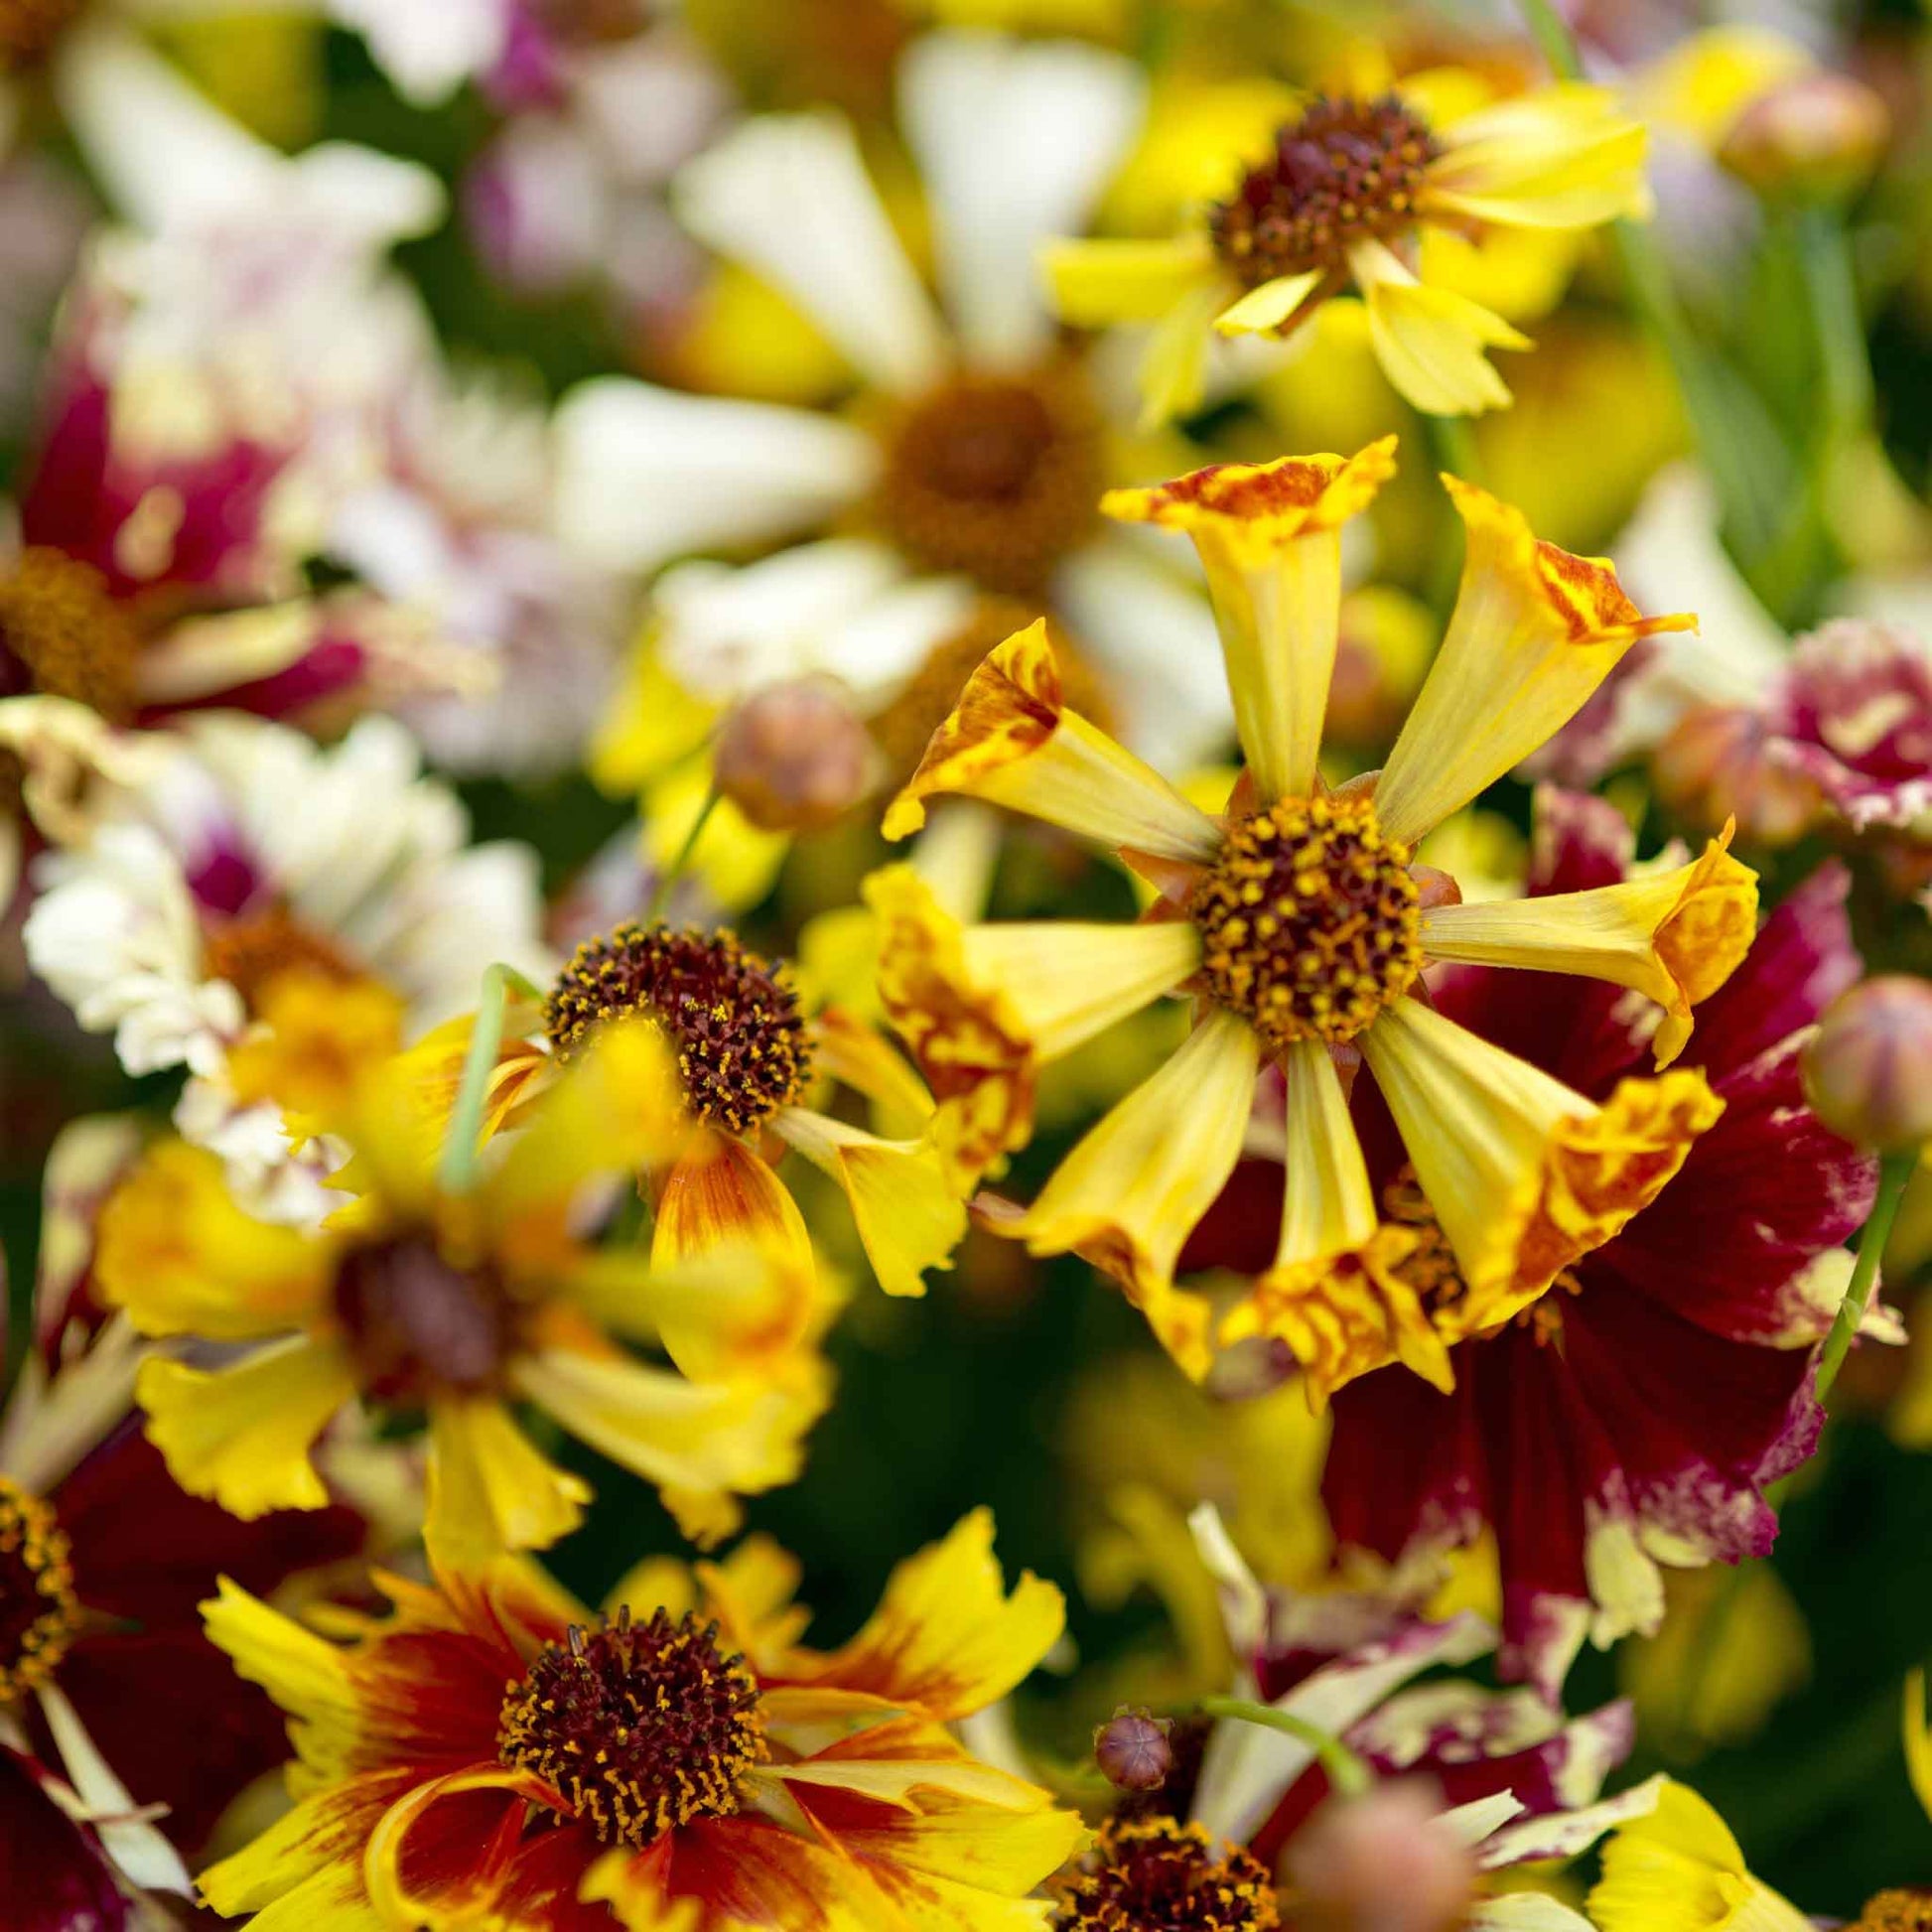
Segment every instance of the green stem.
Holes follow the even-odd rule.
[[[1582,66],[1572,31],[1551,0],[1522,0],[1522,8],[1530,33],[1558,78],[1573,79],[1581,77]]]
[[[1472,420],[1465,416],[1431,416],[1426,418],[1436,460],[1441,467],[1463,481],[1480,485],[1483,480],[1483,466],[1475,438]]]
[[[512,967],[499,962],[484,969],[478,1010],[438,1169],[438,1185],[445,1194],[464,1194],[475,1184],[489,1081],[496,1062],[511,989],[541,1001],[543,991]]]
[[[660,876],[653,891],[646,912],[646,923],[655,923],[661,918],[672,893],[687,867],[700,838],[722,796],[714,782],[708,792],[686,836],[669,865]]]
[[[1816,208],[1805,211],[1798,228],[1798,248],[1822,366],[1825,438],[1828,449],[1835,449],[1869,426],[1873,406],[1873,383],[1849,232],[1837,210]]]
[[[1289,1735],[1312,1749],[1337,1796],[1354,1797],[1368,1790],[1374,1780],[1365,1762],[1334,1735],[1290,1713],[1259,1701],[1213,1694],[1200,1699],[1198,1709],[1207,1716],[1249,1723]]]
[[[1873,1206],[1862,1232],[1854,1270],[1844,1298],[1819,1356],[1815,1392],[1821,1403],[1827,1397],[1863,1317],[1878,1271],[1880,1259],[1907,1184],[1918,1164],[1918,1150],[1882,1156]]]

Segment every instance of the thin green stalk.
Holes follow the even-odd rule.
[[[1443,469],[1464,481],[1480,485],[1483,481],[1483,465],[1475,438],[1472,419],[1466,416],[1431,416],[1426,419],[1436,461]]]
[[[1198,1709],[1207,1716],[1249,1723],[1289,1735],[1312,1749],[1337,1796],[1356,1797],[1369,1789],[1374,1778],[1363,1760],[1334,1735],[1290,1713],[1259,1701],[1213,1694],[1200,1699]]]
[[[720,793],[715,783],[709,790],[689,831],[669,865],[660,876],[653,891],[646,912],[646,923],[653,923],[660,919],[675,888],[687,867],[700,838],[720,799]]]
[[[1568,24],[1550,0],[1522,0],[1522,9],[1530,32],[1553,70],[1560,78],[1573,79],[1581,77],[1582,68],[1574,37]]]
[[[484,970],[478,1010],[438,1168],[438,1185],[444,1193],[463,1194],[475,1184],[490,1076],[494,1070],[511,990],[541,1001],[543,991],[513,968],[498,961]]]
[[[1919,1162],[1918,1150],[1882,1156],[1873,1206],[1862,1232],[1853,1274],[1819,1357],[1815,1387],[1817,1398],[1823,1402],[1833,1385],[1852,1342],[1863,1318],[1878,1272],[1880,1259],[1906,1186]]]
[[[1875,395],[1849,232],[1836,209],[1812,208],[1802,216],[1798,231],[1798,249],[1822,367],[1824,402],[1824,433],[1829,448],[1864,431],[1870,423]]]

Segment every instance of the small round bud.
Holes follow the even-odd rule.
[[[1687,713],[1655,752],[1653,773],[1660,798],[1686,817],[1713,830],[1734,817],[1740,842],[1782,849],[1799,839],[1821,815],[1823,803],[1816,783],[1776,754],[1774,726],[1758,712],[1743,706],[1705,706]]]
[[[1883,98],[1867,84],[1842,72],[1816,70],[1792,76],[1756,99],[1739,116],[1723,142],[1719,157],[1726,169],[1760,195],[1826,203],[1847,202],[1863,188],[1879,163],[1890,135],[1890,117]]]
[[[1116,1786],[1129,1791],[1152,1791],[1164,1784],[1174,1766],[1170,1739],[1172,1720],[1156,1719],[1145,1710],[1122,1707],[1094,1734],[1094,1755],[1101,1771]]]
[[[1331,1800],[1294,1838],[1285,1857],[1285,1873],[1298,1898],[1297,1925],[1311,1932],[1449,1932],[1464,1923],[1478,1874],[1472,1855],[1443,1823],[1440,1796],[1424,1781],[1398,1780],[1379,1784],[1358,1798]]]
[[[1825,1125],[1854,1144],[1882,1153],[1903,1153],[1932,1141],[1932,983],[1912,976],[1888,975],[1866,980],[1841,996],[1825,1013],[1803,1056],[1804,1087],[1809,1104]]]
[[[806,678],[775,686],[746,699],[726,718],[715,747],[715,773],[720,792],[760,830],[793,833],[816,830],[830,824],[865,796],[874,778],[872,743],[842,690],[828,679]]]

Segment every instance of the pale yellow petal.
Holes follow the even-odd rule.
[[[1509,405],[1510,392],[1484,352],[1490,347],[1527,348],[1534,345],[1499,316],[1459,293],[1422,283],[1381,243],[1367,242],[1350,249],[1349,261],[1366,304],[1370,338],[1379,363],[1393,385],[1414,407],[1434,415],[1466,415]]]
[[[1429,164],[1419,205],[1423,210],[1501,224],[1562,229],[1587,227],[1648,211],[1643,166],[1647,134],[1642,123],[1625,112],[1612,90],[1583,83],[1571,83],[1541,89],[1492,104],[1441,131],[1445,151]]]
[[[1218,279],[1204,281],[1183,295],[1151,332],[1138,374],[1142,405],[1137,427],[1147,436],[1200,408],[1206,399],[1207,363],[1211,322],[1225,300],[1225,288]]]
[[[1158,321],[1213,273],[1212,251],[1202,235],[1190,235],[1165,239],[1056,239],[1041,248],[1040,267],[1051,305],[1061,320],[1077,328],[1094,329],[1121,323]]]
[[[1646,619],[1625,595],[1608,563],[1573,555],[1536,539],[1522,513],[1466,483],[1444,479],[1466,529],[1467,548],[1457,599],[1441,650],[1383,769],[1376,791],[1377,814],[1388,836],[1413,844],[1550,739],[1576,714],[1637,638],[1696,625],[1687,614]]]
[[[1295,275],[1277,277],[1257,286],[1228,306],[1215,319],[1214,328],[1224,336],[1275,333],[1287,323],[1323,281],[1323,271],[1317,269]]]
[[[433,1560],[450,1570],[475,1571],[507,1551],[545,1549],[579,1526],[593,1491],[585,1481],[548,1461],[521,1431],[501,1403],[493,1398],[460,1398],[432,1403],[430,1417],[425,1537]]]

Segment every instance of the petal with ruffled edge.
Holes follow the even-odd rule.
[[[1175,1262],[1189,1233],[1210,1205],[1236,1163],[1251,1110],[1261,1050],[1251,1028],[1230,1013],[1214,1012],[1164,1066],[1112,1110],[1070,1153],[1032,1207],[1012,1219],[993,1222],[996,1231],[1025,1242],[1039,1255],[1077,1251],[1119,1280],[1181,1366],[1198,1379],[1210,1365],[1206,1303],[1172,1291]]]
[[[1215,824],[1131,753],[1063,703],[1061,678],[1042,619],[999,644],[972,675],[952,712],[933,735],[917,769],[888,808],[883,828],[888,839],[901,839],[925,823],[924,799],[939,792],[975,796],[1032,815],[1107,846],[1197,863],[1212,862],[1221,841]]]
[[[1560,229],[1591,227],[1622,217],[1640,217],[1649,211],[1649,197],[1642,170],[1647,134],[1642,122],[1629,116],[1612,89],[1569,82],[1499,101],[1438,129],[1443,151],[1427,167],[1418,209],[1502,225]]]
[[[1742,961],[1756,934],[1757,875],[1728,854],[1729,826],[1693,864],[1581,893],[1429,908],[1423,914],[1423,946],[1430,958],[1567,973],[1602,980],[1640,992],[1665,1010],[1653,1041],[1657,1066],[1667,1065],[1682,1053],[1692,1034],[1692,1007],[1717,991]]]
[[[1609,1239],[1658,1194],[1681,1167],[1693,1142],[1723,1111],[1701,1073],[1676,1068],[1653,1081],[1625,1080],[1600,1108],[1527,1063],[1503,1052],[1411,998],[1384,1011],[1358,1043],[1395,1120],[1428,1200],[1453,1249],[1467,1293],[1459,1305],[1438,1317],[1445,1336],[1455,1340],[1508,1318],[1540,1296],[1564,1268]]]
[[[1349,249],[1348,261],[1366,306],[1370,340],[1384,374],[1409,403],[1428,413],[1449,416],[1476,414],[1511,403],[1510,391],[1485,355],[1488,348],[1526,349],[1534,344],[1500,317],[1461,293],[1422,282],[1381,243],[1368,240]]]
[[[1387,437],[1348,459],[1331,456],[1288,458],[1267,465],[1216,465],[1152,488],[1114,489],[1103,498],[1102,509],[1115,518],[1185,530],[1194,541],[1206,574],[1222,644],[1240,740],[1263,806],[1282,796],[1304,796],[1311,789],[1338,641],[1341,589],[1341,528],[1368,507],[1394,472],[1395,437]]]
[[[931,1139],[962,1190],[1031,1138],[1037,1069],[1180,985],[1198,965],[1199,941],[1193,926],[1179,921],[1126,926],[1053,922],[966,925],[955,919],[911,866],[893,866],[868,876],[862,891],[879,921],[879,987],[889,1018],[919,1065],[935,1101]]]
[[[158,1356],[144,1362],[136,1386],[137,1399],[147,1416],[147,1434],[164,1455],[175,1478],[191,1495],[207,1496],[246,1521],[279,1509],[321,1509],[330,1498],[311,1458],[311,1447],[328,1423],[357,1392],[353,1361],[337,1346],[298,1337],[265,1347],[228,1368],[204,1370]]]
[[[425,1538],[434,1562],[453,1569],[479,1568],[506,1550],[545,1549],[578,1526],[593,1492],[585,1481],[555,1466],[537,1450],[499,1401],[484,1398],[433,1401],[430,1412]]]
[[[1695,627],[1688,614],[1646,619],[1629,601],[1607,563],[1579,557],[1536,539],[1522,513],[1458,479],[1443,479],[1465,526],[1467,548],[1457,599],[1441,650],[1380,776],[1375,793],[1378,815],[1388,836],[1414,843],[1548,740],[1572,717],[1637,638]]]

